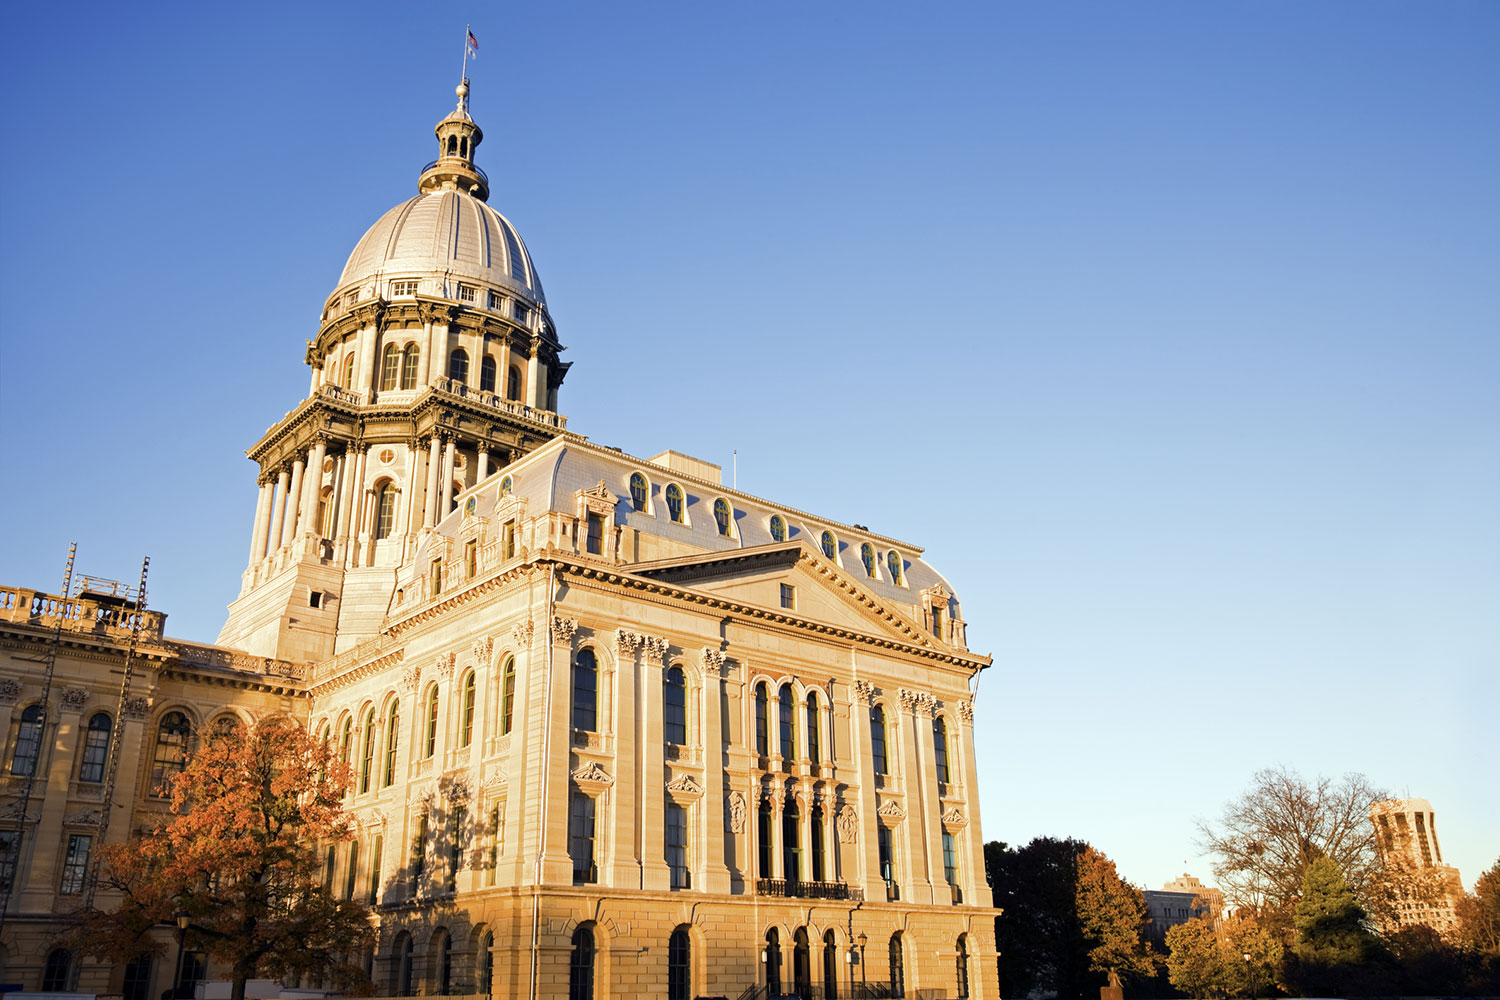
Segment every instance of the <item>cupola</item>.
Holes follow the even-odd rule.
[[[438,123],[434,131],[439,141],[439,158],[424,168],[419,180],[419,190],[424,193],[448,190],[455,190],[470,194],[481,201],[487,201],[489,192],[487,175],[474,164],[475,150],[482,140],[483,132],[470,117],[468,109],[469,82],[466,77],[456,88],[458,99],[457,108]]]

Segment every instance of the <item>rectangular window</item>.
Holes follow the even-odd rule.
[[[458,287],[458,297],[460,301],[468,302],[472,302],[476,301],[477,295],[477,289],[473,286],[461,284]]]
[[[446,887],[449,892],[456,891],[457,875],[462,861],[465,833],[466,811],[462,806],[456,806],[453,813],[448,862],[446,874]]]
[[[346,293],[344,300],[346,306],[351,306],[358,302],[359,298],[359,290],[355,289]]]
[[[473,579],[477,574],[477,539],[470,539],[465,546],[465,563],[466,575],[469,579]]]
[[[595,826],[595,800],[581,790],[573,789],[571,798],[569,824],[569,852],[572,859],[574,872],[573,879],[574,884],[592,884],[597,882],[597,870],[594,854]]]
[[[517,301],[513,303],[513,318],[519,324],[525,325],[529,322],[530,314],[529,308],[521,302]]]
[[[943,612],[937,608],[933,608],[932,613],[932,632],[935,637],[943,639]]]
[[[91,850],[92,837],[87,835],[70,835],[59,889],[60,894],[65,895],[79,894],[83,889]]]
[[[429,820],[427,814],[423,813],[419,816],[411,848],[411,861],[412,881],[415,885],[425,871],[425,845],[427,837]]]
[[[794,585],[783,583],[780,586],[780,604],[782,608],[789,609],[795,609],[795,590]]]
[[[603,551],[603,517],[590,511],[587,515],[587,526],[586,551],[590,554],[601,555]]]
[[[442,591],[442,567],[443,560],[441,558],[432,560],[430,576],[430,591],[432,596],[438,596]]]
[[[690,875],[688,865],[688,840],[687,811],[683,806],[669,800],[666,805],[665,829],[666,841],[666,859],[671,875],[670,887],[674,890],[690,888]]]
[[[343,895],[345,899],[353,899],[355,895],[357,882],[359,854],[359,840],[351,840],[348,856],[348,862]]]
[[[393,298],[398,297],[406,297],[415,296],[417,292],[418,280],[397,280],[391,282],[391,294]]]
[[[504,556],[507,560],[516,556],[517,528],[515,520],[507,520],[503,527],[503,534]]]
[[[382,874],[381,870],[383,850],[383,836],[377,835],[373,845],[371,861],[371,872],[368,901],[369,905],[374,906],[379,903],[381,888],[380,882]]]
[[[957,886],[958,877],[955,842],[952,834],[945,830],[942,834],[943,862],[945,878],[950,885]]]
[[[503,850],[503,830],[501,810],[498,806],[492,809],[490,817],[490,828],[491,834],[489,854],[489,861],[486,879],[488,885],[494,885],[497,877],[498,858]]]
[[[504,309],[505,298],[497,292],[489,291],[488,296],[488,308],[492,311],[503,313]]]
[[[22,836],[19,831],[11,830],[2,830],[0,834],[0,890],[12,889],[22,841]]]
[[[881,876],[890,887],[896,883],[896,870],[894,866],[894,856],[891,830],[882,823],[877,823],[878,860]]]
[[[336,845],[331,845],[326,848],[325,867],[323,881],[323,886],[326,891],[331,893],[334,881],[336,862]]]

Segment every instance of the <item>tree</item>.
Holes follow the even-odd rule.
[[[1459,939],[1467,947],[1483,956],[1500,959],[1500,859],[1491,868],[1477,877],[1473,893],[1462,898],[1457,905]]]
[[[1199,822],[1200,845],[1215,858],[1212,868],[1228,904],[1251,910],[1270,922],[1285,921],[1299,894],[1308,866],[1319,857],[1331,859],[1355,894],[1363,893],[1378,865],[1374,829],[1369,820],[1369,805],[1385,796],[1372,788],[1361,774],[1349,774],[1337,782],[1321,776],[1309,785],[1295,770],[1283,767],[1256,772],[1249,790],[1226,806],[1218,826]]]
[[[373,941],[368,912],[362,902],[336,899],[321,881],[316,845],[351,839],[353,827],[341,803],[350,782],[350,770],[330,748],[291,720],[272,717],[249,729],[217,730],[193,755],[171,789],[170,816],[158,829],[132,841],[102,848],[99,887],[122,895],[116,909],[84,911],[75,933],[77,947],[97,957],[125,961],[155,947],[149,933],[154,926],[173,923],[175,913],[189,913],[186,942],[231,966],[232,1000],[243,1000],[248,978],[308,975],[327,978],[342,989],[369,992],[370,982],[350,959]]]
[[[1144,896],[1141,891],[1120,878],[1113,862],[1090,845],[1078,857],[1078,867],[1075,885],[1075,904],[1083,935],[1088,945],[1089,968],[1091,972],[1113,975],[1150,976],[1155,972],[1156,961],[1144,937],[1146,924]]]
[[[1200,917],[1168,929],[1166,936],[1169,953],[1166,961],[1171,985],[1193,997],[1212,993],[1269,995],[1282,959],[1283,949],[1275,934],[1247,914],[1237,914],[1217,924],[1209,917]]]
[[[1308,865],[1300,899],[1295,906],[1293,919],[1296,935],[1287,977],[1297,986],[1324,995],[1340,995],[1347,992],[1368,992],[1372,979],[1385,972],[1384,954],[1377,939],[1364,926],[1366,916],[1336,863],[1331,858],[1318,858]]]
[[[1225,951],[1210,917],[1197,917],[1167,929],[1165,936],[1168,953],[1166,964],[1169,980],[1172,986],[1191,997],[1205,996],[1224,988],[1225,978],[1224,961]]]

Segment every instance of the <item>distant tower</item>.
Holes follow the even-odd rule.
[[[1443,880],[1446,890],[1441,899],[1434,901],[1412,899],[1401,904],[1397,920],[1399,926],[1425,924],[1445,934],[1456,929],[1455,903],[1463,891],[1458,869],[1444,865],[1436,833],[1434,808],[1427,799],[1413,798],[1376,801],[1370,808],[1370,818],[1376,834],[1377,847],[1385,863],[1408,866],[1412,871],[1435,870]]]

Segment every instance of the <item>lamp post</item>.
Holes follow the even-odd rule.
[[[182,989],[182,979],[185,939],[186,930],[191,920],[191,914],[184,909],[180,909],[173,915],[179,930],[179,944],[176,962],[176,971],[174,975],[174,987],[172,993],[174,997],[180,996]]]
[[[1253,971],[1251,963],[1251,955],[1248,953],[1244,953],[1243,958],[1245,962],[1247,973],[1247,982],[1250,995],[1250,1000],[1255,1000],[1255,994],[1253,976]]]
[[[858,937],[859,944],[862,992],[867,992],[867,987],[865,951],[867,940],[867,935],[862,931]]]

